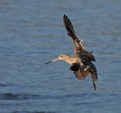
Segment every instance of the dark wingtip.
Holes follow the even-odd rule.
[[[63,18],[64,24],[66,24],[66,20],[67,20],[68,16],[67,16],[64,14]],[[66,26],[66,25],[65,25]]]
[[[93,86],[96,91],[96,85],[94,79],[93,81]]]
[[[63,19],[67,18],[66,17],[65,13],[63,16]]]
[[[63,17],[67,17],[65,13]]]

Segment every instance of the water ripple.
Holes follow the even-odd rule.
[[[0,93],[0,99],[3,100],[21,100],[25,99],[23,100],[34,99],[38,99],[40,97],[38,95],[24,94],[18,93],[20,94],[7,93]]]

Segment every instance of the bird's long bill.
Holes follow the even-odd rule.
[[[60,59],[57,58],[55,59],[45,63],[46,64],[54,62]]]

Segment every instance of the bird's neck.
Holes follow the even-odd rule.
[[[72,64],[77,62],[77,58],[69,56],[68,54],[65,60],[64,58],[64,61],[68,63],[68,64]]]

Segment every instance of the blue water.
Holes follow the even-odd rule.
[[[121,0],[98,0],[96,1],[86,0],[21,0],[0,0],[0,113],[120,113],[121,111],[121,42]],[[57,57],[60,53],[64,53],[73,54],[73,45],[71,39],[67,36],[66,31],[64,27],[62,18],[64,14],[68,15],[72,22],[78,35],[83,39],[86,47],[89,51],[94,50],[94,54],[96,58],[95,66],[97,67],[99,80],[96,82],[97,86],[96,92],[93,88],[91,79],[88,77],[81,81],[76,79],[74,75],[68,70],[70,65],[59,61],[51,64],[45,65],[44,63]]]

